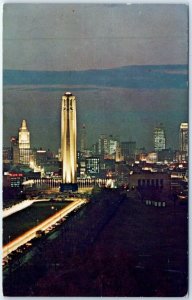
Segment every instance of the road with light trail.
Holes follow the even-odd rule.
[[[57,222],[62,218],[65,217],[74,210],[84,204],[87,203],[87,199],[81,199],[73,198],[74,202],[70,204],[66,207],[62,209],[44,221],[38,225],[34,227],[15,239],[7,244],[3,247],[3,258],[4,258],[9,254],[24,244],[28,242],[32,239],[36,237],[37,230],[38,231],[44,231]]]
[[[3,212],[3,218],[5,218],[11,215],[32,205],[33,203],[38,202],[50,201],[50,199],[44,198],[46,199],[42,199],[36,200],[38,199],[25,200],[17,204],[16,204],[9,208],[4,209]]]

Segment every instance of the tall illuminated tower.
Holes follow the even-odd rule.
[[[77,148],[76,144],[77,136],[76,113],[76,98],[69,91],[62,97],[61,120],[61,148],[62,170],[62,178],[61,191],[68,190],[76,190],[77,188],[76,180],[77,164]]]
[[[18,141],[19,151],[19,162],[22,164],[28,165],[30,160],[30,133],[27,127],[27,125],[26,120],[23,120],[19,129],[19,137]]]
[[[180,146],[181,156],[182,160],[186,160],[188,156],[188,123],[181,123],[180,126]]]
[[[155,152],[161,151],[162,150],[166,148],[166,141],[165,130],[162,123],[161,125],[160,123],[160,125],[154,128],[154,148]]]

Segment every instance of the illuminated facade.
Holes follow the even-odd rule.
[[[77,132],[76,125],[76,98],[69,92],[68,92],[62,97],[61,120],[61,148],[62,170],[62,180],[63,184],[72,184],[76,183],[77,163],[77,159],[76,138],[77,140],[76,134],[77,136],[76,130]]]
[[[164,128],[162,124],[158,125],[160,126],[155,127],[154,132],[154,148],[155,152],[161,151],[162,150],[166,148],[166,141],[165,132]]]
[[[86,158],[86,174],[91,176],[92,175],[99,175],[100,171],[100,159],[97,157],[88,157],[90,158]]]
[[[115,157],[115,161],[118,162],[123,161],[123,157],[121,153],[121,148],[119,144],[119,142],[117,145]]]
[[[188,156],[188,123],[181,123],[180,128],[180,148],[182,159],[182,160],[186,160]]]
[[[23,120],[21,126],[19,130],[19,137],[18,141],[19,151],[19,163],[26,165],[29,165],[30,161],[30,133],[27,127],[27,125],[26,120]]]
[[[98,153],[99,155],[103,155],[108,154],[109,150],[109,146],[107,145],[109,145],[108,138],[106,135],[102,134],[101,134],[98,140]]]

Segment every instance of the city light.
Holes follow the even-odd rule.
[[[97,5],[71,3],[15,4],[6,3],[3,9],[3,132],[2,167],[3,181],[2,186],[3,208],[2,263],[3,293],[5,297],[106,297],[111,298],[148,297],[185,297],[190,294],[189,273],[189,172],[188,78],[189,74],[189,7],[186,3],[142,4],[105,3]]]

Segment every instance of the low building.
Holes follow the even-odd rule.
[[[9,172],[8,174],[3,176],[3,187],[18,188],[22,187],[22,184],[24,180],[24,174],[21,172]]]
[[[85,159],[86,169],[86,174],[89,176],[99,176],[100,172],[100,158],[96,157],[90,157]]]
[[[161,172],[157,173],[158,172],[152,172],[148,171],[150,172],[145,172],[135,173],[129,174],[129,182],[128,182],[130,187],[134,187],[133,186],[139,189],[145,189],[153,187],[154,188],[162,190],[165,192],[170,192],[171,184],[171,179],[169,174]]]

